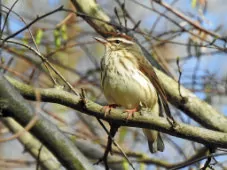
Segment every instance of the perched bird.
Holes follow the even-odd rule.
[[[103,89],[106,98],[109,104],[109,107],[116,106],[120,106],[125,108],[129,115],[128,116],[141,109],[141,107],[148,108],[149,111],[157,116],[161,114],[162,107],[166,112],[170,113],[166,98],[165,93],[162,87],[159,82],[158,78],[154,71],[153,67],[145,57],[140,47],[131,37],[124,35],[118,35],[105,39],[95,37],[96,40],[101,43],[105,46],[105,53],[101,61],[101,85]],[[164,150],[164,144],[159,133],[154,130],[142,129],[147,138],[148,142],[149,150],[153,153]]]

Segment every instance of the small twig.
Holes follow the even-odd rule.
[[[8,41],[6,42],[11,43],[22,46],[30,50],[36,54],[36,55],[40,57],[42,61],[46,63],[55,73],[57,75],[63,80],[61,81],[64,81],[69,88],[77,95],[79,95],[79,94],[73,87],[60,73],[45,57],[38,51],[31,47],[31,46],[24,44],[14,41]]]
[[[61,22],[56,25],[56,29],[60,28],[62,25],[67,24],[68,21],[73,17],[73,13],[71,13],[67,15]]]
[[[31,37],[37,51],[40,53],[40,51],[33,35],[29,27],[25,28],[29,30],[28,31]],[[56,86],[57,83],[55,79],[52,75],[47,65],[46,64],[45,62],[44,65],[46,68],[48,72],[51,79]],[[27,25],[28,25],[24,19],[18,14],[16,12],[12,11],[12,13],[19,17],[24,24]],[[11,9],[6,6],[3,5],[3,7],[4,7],[10,11]],[[5,41],[4,39],[1,45],[3,47]]]
[[[154,30],[158,23],[161,19],[163,16],[161,15],[160,14],[154,22],[154,24],[153,24],[151,29],[149,33],[150,35],[153,31],[154,33]],[[179,0],[176,0],[172,2],[171,5],[172,6]],[[167,9],[161,14],[165,14],[168,10]],[[151,1],[152,8],[154,8],[153,3],[153,1]]]
[[[45,18],[45,17],[57,12],[62,10],[63,8],[63,6],[60,6],[60,7],[56,9],[41,16],[37,16],[37,18],[32,21],[24,27],[16,32],[9,36],[4,39],[3,40],[2,44],[4,44],[4,42],[5,42],[11,38],[12,38],[19,34],[28,28],[36,22],[41,19]]]
[[[12,56],[12,59],[11,57],[5,66],[6,68],[10,68],[10,66],[12,63],[14,59]],[[3,72],[4,75],[7,71],[7,69],[4,69]],[[0,63],[0,65],[1,65],[1,64]]]
[[[179,94],[182,99],[183,102],[185,103],[187,100],[187,98],[182,95],[181,90],[181,82],[180,84],[182,73],[179,63],[179,57],[177,57],[177,60],[176,60],[178,68],[179,75],[178,82],[178,88]]]
[[[121,27],[122,25],[118,12],[116,6],[114,9],[115,14],[117,17],[118,21]]]
[[[132,168],[134,170],[136,169],[133,167],[133,165],[129,159],[126,154],[123,150],[118,144],[119,143],[115,142],[114,138],[111,138],[112,142],[118,149],[122,154]],[[110,136],[110,134],[105,126],[100,119],[97,118],[98,121],[108,135],[109,138]],[[97,163],[101,162],[102,161],[98,161]]]
[[[132,29],[134,31],[138,28],[141,22],[141,20],[139,20],[134,26]]]
[[[204,165],[200,170],[205,170],[208,168],[206,167],[211,167],[210,163],[212,159],[212,156],[209,156],[206,161]],[[210,154],[212,154],[216,151],[212,148],[209,149]]]
[[[197,72],[199,71],[200,63],[200,57],[197,57],[196,55],[196,60],[197,58],[196,63],[193,70],[192,77],[192,89],[194,90],[197,78]]]
[[[86,96],[85,91],[82,87],[81,90],[80,96],[81,102],[81,104],[85,106],[86,104]]]
[[[1,28],[1,24],[0,27],[1,30],[0,37],[2,37],[4,29],[5,29],[6,23],[8,19],[9,15],[16,4],[17,4],[18,0],[16,0],[9,9],[9,10],[6,15],[4,23],[2,29]],[[1,6],[3,5],[1,4],[0,4]],[[2,12],[2,11],[1,10],[1,12]],[[1,19],[1,18],[0,17],[0,19]]]
[[[120,126],[112,123],[110,123],[110,132],[108,136],[108,140],[107,144],[103,157],[98,160],[95,164],[96,165],[97,165],[102,162],[104,163],[105,167],[106,170],[109,170],[108,161],[107,162],[108,154],[112,152],[112,140],[114,137],[119,127]]]
[[[222,40],[225,42],[226,41],[225,38],[224,38],[217,34],[206,29],[205,29],[199,25],[194,22],[194,21],[187,17],[182,13],[171,7],[171,6],[164,2],[160,0],[152,0],[154,1],[158,4],[166,9],[175,15],[180,18],[184,21],[185,21],[191,25],[195,28],[199,30],[204,32],[205,33],[210,35],[215,38]]]
[[[192,31],[189,30],[179,24],[180,23],[176,21],[167,15],[164,14],[160,12],[154,8],[151,8],[141,3],[136,0],[130,0],[134,3],[137,4],[146,9],[153,11],[158,14],[162,16],[177,26],[182,29],[182,32],[187,32],[192,35],[196,37],[204,42],[208,43],[209,45],[210,41],[207,40],[198,35]],[[221,47],[217,45],[213,44],[213,46],[217,49],[222,51],[226,51],[226,48]],[[160,40],[155,38],[156,37],[151,37],[154,38],[156,39],[154,40],[156,40],[160,41]],[[225,42],[226,40],[223,38],[221,39]],[[146,36],[148,37],[152,36],[150,35]],[[159,1],[157,0],[152,0],[155,1]],[[177,42],[173,42],[176,43],[177,45]],[[167,41],[170,42],[172,41]],[[162,41],[163,41],[162,39],[161,42]]]
[[[39,170],[40,162],[42,160],[40,160],[42,148],[43,148],[43,147],[42,143],[38,151],[37,162],[36,166],[36,170]]]
[[[212,154],[208,154],[210,155],[203,156],[197,159],[190,162],[188,162],[184,164],[182,164],[178,166],[168,169],[170,170],[178,170],[188,166],[196,163],[205,159],[210,158],[208,157],[222,156],[227,155],[227,153],[214,153]]]
[[[124,27],[127,28],[127,19],[126,14],[125,10],[126,12],[125,7],[125,0],[124,0],[124,4],[123,2],[121,6],[123,13],[125,25]]]

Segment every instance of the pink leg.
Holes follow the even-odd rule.
[[[110,114],[112,108],[115,108],[120,106],[116,104],[109,104],[111,105],[103,106],[103,109],[105,113],[104,117],[105,116],[106,116],[108,112]]]
[[[133,109],[128,109],[123,112],[126,112],[128,114],[126,120],[127,120],[135,115],[133,114],[139,110],[136,108]]]

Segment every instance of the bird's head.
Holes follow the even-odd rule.
[[[97,40],[97,41],[105,46],[107,51],[124,51],[126,50],[130,52],[135,51],[136,51],[140,52],[141,50],[139,46],[137,44],[132,38],[124,37],[112,37],[105,39],[97,37],[94,38]]]

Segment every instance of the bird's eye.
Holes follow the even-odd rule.
[[[115,41],[116,44],[120,44],[120,41],[119,40],[115,40]]]

